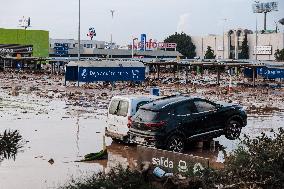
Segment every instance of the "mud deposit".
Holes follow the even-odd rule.
[[[101,151],[103,144],[103,139],[106,122],[107,107],[112,94],[135,94],[147,93],[148,88],[144,86],[131,87],[124,84],[118,85],[113,91],[110,86],[96,85],[85,85],[79,88],[72,86],[67,88],[62,85],[62,78],[51,78],[43,76],[36,76],[28,77],[24,75],[16,76],[8,80],[2,75],[0,87],[0,133],[6,129],[19,130],[26,142],[22,151],[18,153],[15,160],[3,160],[0,164],[0,188],[7,189],[56,188],[64,183],[72,177],[75,178],[103,170],[107,170],[111,167],[120,164],[133,167],[136,163],[136,147],[112,142],[111,138],[105,138],[109,154],[108,160],[88,163],[79,163],[74,161],[82,159],[85,154]],[[240,87],[230,95],[223,94],[222,89],[213,87],[209,88],[188,85],[179,87],[179,91],[202,96],[216,101],[221,100],[239,103],[245,107],[249,115],[248,120],[248,126],[244,128],[242,133],[253,137],[263,132],[268,132],[284,125],[283,98],[283,91],[279,90],[247,89]],[[230,141],[222,137],[215,139],[220,145],[213,150],[196,148],[194,143],[187,153],[202,156],[209,157],[212,162],[222,162],[223,154],[231,151],[237,147],[239,141]],[[165,95],[174,92],[175,84],[160,87]]]

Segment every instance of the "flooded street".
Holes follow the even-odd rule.
[[[1,162],[0,175],[0,188],[14,189],[19,188],[44,188],[56,188],[60,184],[62,185],[66,180],[72,176],[80,176],[88,172],[96,172],[102,169],[102,166],[95,164],[75,163],[74,161],[79,160],[87,153],[99,151],[102,147],[102,137],[104,132],[105,122],[105,117],[95,117],[90,114],[81,115],[74,110],[74,115],[70,115],[64,101],[37,100],[31,99],[25,96],[6,100],[4,95],[4,99],[0,102],[1,106],[0,113],[1,132],[5,129],[19,130],[20,133],[26,141],[23,149],[16,157],[16,161],[12,160],[5,160]],[[54,164],[48,162],[52,157]]]
[[[39,91],[26,93],[24,92],[26,88],[30,87],[31,81],[21,88],[19,95],[14,96],[10,95],[10,89],[5,88],[6,84],[2,79],[2,89],[0,89],[0,133],[7,129],[18,130],[25,141],[24,146],[17,155],[15,161],[13,159],[0,161],[0,188],[7,189],[56,188],[65,184],[68,180],[101,171],[106,170],[119,164],[126,166],[134,167],[137,159],[136,146],[113,143],[110,138],[106,138],[106,143],[108,151],[108,160],[99,161],[88,163],[81,163],[76,161],[83,159],[84,155],[102,150],[106,119],[107,107],[111,94],[116,94],[133,93],[134,87],[127,90],[121,90],[122,87],[114,91],[106,88],[99,90],[83,89],[81,94],[66,96],[71,92],[75,94],[71,86],[69,89],[62,86],[62,90],[71,90],[59,93],[65,98],[55,98],[53,93],[53,98],[45,97],[38,94],[47,94],[53,91],[44,84]],[[197,89],[196,94],[208,96],[212,99],[217,100],[230,100],[238,102],[247,108],[248,114],[248,125],[244,128],[242,133],[254,137],[258,135],[262,132],[268,132],[272,129],[276,129],[282,126],[284,122],[283,102],[282,91],[278,94],[270,93],[270,98],[257,104],[258,99],[267,97],[255,97],[244,93],[246,92],[235,94],[231,97],[214,95],[208,95],[210,91],[205,91],[201,89]],[[237,140],[231,141],[222,136],[215,140],[220,144],[213,150],[192,147],[186,153],[210,158],[211,162],[218,162],[222,161],[222,149],[229,152],[236,148],[239,143]],[[145,91],[142,87],[136,91]],[[242,99],[237,96],[241,94],[244,95]]]

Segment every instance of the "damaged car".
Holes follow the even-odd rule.
[[[247,115],[243,107],[239,105],[227,103],[217,103],[197,97],[181,96],[176,96],[172,97],[166,97],[152,102],[142,106],[139,109],[132,119],[132,126],[129,131],[130,141],[137,144],[152,146],[169,150],[170,151],[183,152],[188,141],[205,140],[215,138],[224,135],[231,140],[237,139],[240,135],[242,128],[247,125]]]

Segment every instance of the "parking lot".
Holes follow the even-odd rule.
[[[149,86],[143,85],[137,86],[124,83],[118,83],[115,88],[101,83],[83,85],[79,88],[70,83],[67,87],[63,86],[63,78],[59,76],[18,74],[6,75],[0,72],[0,111],[1,131],[8,128],[19,130],[25,141],[24,147],[14,160],[3,160],[0,165],[2,168],[0,172],[0,188],[28,188],[37,186],[33,188],[55,188],[62,184],[72,176],[76,178],[89,173],[106,170],[118,164],[134,167],[137,162],[136,146],[117,143],[112,142],[111,138],[107,137],[105,142],[109,153],[108,160],[97,161],[89,163],[80,163],[75,161],[83,159],[84,154],[100,151],[103,147],[103,137],[105,133],[107,109],[111,97],[115,95],[132,94],[149,94]],[[213,101],[220,101],[233,102],[244,106],[248,114],[248,125],[243,129],[242,134],[246,134],[252,137],[271,130],[280,127],[284,119],[283,97],[284,93],[283,89],[261,88],[253,88],[235,84],[232,92],[228,93],[226,86],[227,77],[224,81],[224,85],[218,87],[210,84],[209,78],[214,76],[204,75],[202,84],[188,84],[166,81],[162,83],[155,81],[154,83],[159,86],[163,95],[169,95],[177,92],[197,96],[201,96]],[[215,139],[217,145],[214,149],[207,147],[202,148],[200,143],[192,143],[185,153],[207,157],[218,166],[222,167],[221,163],[225,154],[230,152],[238,146],[239,140],[231,141],[222,136]],[[243,78],[233,78],[235,83],[241,82]],[[50,159],[54,159],[54,163],[49,163]],[[18,182],[13,182],[16,178]]]

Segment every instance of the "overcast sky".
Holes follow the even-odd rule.
[[[140,36],[141,33],[146,33],[148,37],[153,39],[162,40],[167,36],[177,31],[183,31],[191,35],[221,34],[224,26],[226,30],[232,28],[242,28],[255,29],[256,16],[252,11],[253,0],[81,0],[81,22],[82,38],[87,39],[88,27],[95,27],[98,36],[94,39],[109,41],[112,30],[114,41],[120,44],[125,44],[130,43],[132,36]],[[0,13],[1,11],[0,24],[0,28],[17,28],[19,19],[23,16],[31,17],[32,29],[41,29],[50,31],[50,38],[73,38],[77,39],[78,33],[78,0],[1,0]],[[275,29],[275,22],[284,17],[284,0],[278,0],[279,4],[279,12],[268,13],[267,22],[268,29]],[[258,14],[258,18],[259,28],[263,28],[263,14]],[[110,10],[115,10],[114,18],[112,21]],[[284,27],[280,26],[283,32]],[[226,23],[222,20],[226,18]]]

